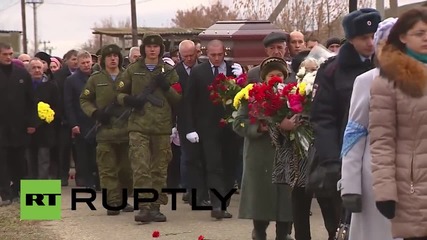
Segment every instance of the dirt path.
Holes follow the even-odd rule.
[[[178,197],[177,211],[172,211],[170,205],[163,207],[162,210],[168,218],[168,222],[164,223],[154,223],[143,225],[133,222],[134,213],[123,213],[117,216],[106,216],[105,210],[101,208],[101,197],[99,193],[95,205],[98,211],[92,211],[84,204],[77,204],[77,211],[71,211],[70,206],[70,187],[65,187],[62,193],[62,220],[56,221],[42,222],[40,225],[55,236],[62,236],[56,239],[72,240],[102,240],[106,239],[111,240],[147,240],[154,239],[152,236],[153,231],[159,231],[161,236],[157,239],[190,240],[197,240],[200,235],[204,236],[206,240],[242,240],[251,239],[252,224],[250,220],[245,220],[237,219],[239,195],[235,195],[231,203],[230,212],[236,215],[231,219],[217,221],[211,220],[209,212],[197,212],[191,211],[189,206],[185,204]],[[312,240],[322,240],[326,239],[326,235],[320,213],[317,205],[313,200],[312,235]],[[268,239],[273,240],[275,230],[273,222],[268,230]]]

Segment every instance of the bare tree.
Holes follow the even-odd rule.
[[[187,28],[207,28],[214,24],[218,21],[223,20],[236,20],[238,16],[238,12],[232,10],[227,6],[223,5],[221,1],[217,1],[209,6],[205,6],[201,5],[187,10],[181,10],[177,11],[175,16],[172,20],[173,24],[178,27]]]
[[[131,28],[131,23],[129,18],[124,20],[118,20],[117,22],[111,17],[108,18],[102,19],[101,18],[100,22],[94,23],[93,29],[94,28]],[[100,41],[100,36],[98,35],[94,35],[82,45],[81,48],[88,51],[92,53],[94,53],[102,47],[102,46],[99,45]],[[118,38],[107,36],[103,36],[102,40],[104,46],[105,45],[112,44],[116,44],[121,45]]]

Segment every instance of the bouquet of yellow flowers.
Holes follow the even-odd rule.
[[[43,102],[39,102],[38,105],[38,115],[41,120],[43,120],[49,124],[54,120],[55,113],[51,108],[49,104]]]
[[[243,103],[248,104],[249,94],[250,90],[253,88],[253,84],[248,84],[248,85],[239,91],[235,96],[233,100],[233,107],[237,110],[240,106]]]

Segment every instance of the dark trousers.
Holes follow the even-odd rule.
[[[254,229],[255,235],[255,239],[258,240],[266,240],[266,230],[269,224],[269,222],[267,221],[253,220]],[[289,222],[276,222],[276,240],[285,240],[287,236],[289,227],[290,226]]]
[[[426,237],[422,237],[412,238],[406,238],[403,240],[427,240],[427,235]]]
[[[31,179],[49,179],[50,158],[50,148],[43,147],[39,147],[35,145],[33,145],[28,148],[26,152],[27,160],[28,172],[27,176]]]
[[[214,189],[223,196],[224,196],[234,188],[236,165],[239,158],[240,142],[236,134],[228,127],[221,129],[220,133],[215,133],[211,135],[201,135],[200,144],[201,142],[204,164],[205,164],[207,185],[209,189]],[[217,209],[221,207],[221,203],[219,199],[216,195],[211,193],[210,196],[212,207]],[[226,206],[228,206],[230,201],[228,201]]]
[[[71,157],[71,155],[73,155],[73,159],[76,159],[76,152],[74,147],[72,143],[71,133],[71,129],[67,126],[62,126],[59,130],[59,139],[58,154],[60,154],[55,156],[59,158],[58,165],[58,173],[57,173],[59,177],[63,182],[68,180],[69,176]],[[79,179],[76,179],[76,183],[77,181]]]
[[[319,204],[322,214],[324,221],[325,227],[328,233],[329,237],[329,239],[334,239],[335,236],[340,223],[340,220],[343,212],[341,196],[340,197],[340,192],[336,192],[333,196],[327,197],[318,197],[317,200]]]
[[[310,212],[313,195],[312,193],[308,193],[304,187],[297,187],[293,189],[292,196],[293,220],[295,232],[295,240],[311,240],[310,225]],[[329,197],[317,198],[322,214],[324,221],[325,227],[328,233],[328,239],[334,239],[340,220],[342,211],[341,202],[341,198],[338,192],[333,196]]]
[[[188,190],[188,170],[187,170],[188,154],[186,148],[187,145],[185,145],[183,144],[184,140],[180,139],[181,144],[180,151],[180,183],[183,188],[187,188]],[[186,141],[185,137],[184,138]]]
[[[26,172],[25,149],[24,147],[0,147],[0,195],[3,201],[6,200],[11,200],[14,198],[19,197],[20,187],[20,182],[24,177]],[[13,182],[11,187],[11,181]]]
[[[171,145],[172,153],[172,159],[168,166],[167,185],[168,188],[178,188],[180,184],[180,172],[181,152],[180,147],[172,143]]]
[[[99,188],[99,179],[98,170],[96,162],[96,141],[87,141],[83,136],[79,136],[74,139],[74,142],[76,150],[75,167],[76,171],[79,175],[85,187],[95,188]]]
[[[210,195],[207,183],[206,168],[205,162],[203,159],[203,151],[201,143],[192,143],[188,142],[186,143],[180,142],[184,148],[185,156],[184,168],[186,172],[183,174],[186,181],[186,185],[187,189],[197,189],[197,194],[196,199],[198,203],[204,200],[210,200],[209,194]],[[191,205],[192,192],[189,192],[190,196],[189,202]]]

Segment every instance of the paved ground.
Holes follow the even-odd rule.
[[[164,223],[153,223],[145,225],[137,224],[133,219],[135,213],[123,213],[117,216],[106,216],[105,210],[101,209],[101,195],[98,194],[95,205],[98,210],[93,212],[84,204],[77,205],[77,211],[71,211],[70,198],[71,187],[64,187],[62,193],[62,221],[41,222],[42,226],[60,236],[65,240],[102,240],[106,239],[111,240],[148,240],[153,239],[152,236],[153,231],[159,231],[161,235],[158,239],[181,240],[197,240],[200,235],[204,236],[206,240],[251,240],[251,235],[252,225],[250,220],[244,220],[233,218],[220,221],[211,220],[209,212],[191,211],[189,206],[185,204],[178,197],[177,211],[171,211],[170,205],[163,207],[162,211],[168,218],[168,222]],[[313,214],[311,218],[312,240],[325,240],[327,237],[324,229],[320,211],[316,201],[314,199],[312,208]],[[237,216],[239,200],[239,195],[235,195],[232,200],[229,211]],[[268,240],[274,240],[274,224],[268,228]]]

